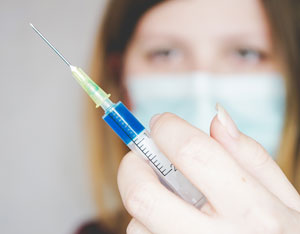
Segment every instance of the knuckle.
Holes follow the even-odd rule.
[[[264,166],[269,162],[271,158],[261,145],[257,142],[255,140],[254,145],[254,154],[252,159],[251,160],[254,168],[258,169]]]
[[[128,212],[134,217],[139,217],[140,219],[149,218],[155,204],[155,200],[152,194],[151,184],[147,183],[144,180],[143,182],[136,184],[132,185],[128,190],[124,198],[124,205]]]
[[[151,129],[151,135],[155,136],[157,134],[162,131],[162,126],[166,126],[167,125],[172,124],[173,120],[176,120],[178,117],[172,113],[166,112],[162,114],[158,117],[158,118],[154,124]]]
[[[282,234],[283,232],[283,228],[280,221],[274,216],[272,215],[268,215],[265,217],[264,224],[264,233],[277,234]]]
[[[175,118],[177,116],[174,114],[169,112],[165,112],[160,115],[160,120],[167,121],[171,118]]]
[[[135,157],[136,157],[133,152],[131,152],[131,151],[127,153],[122,159],[119,166],[118,171],[117,177],[118,183],[119,184],[121,179],[122,179],[125,174],[126,174],[127,166],[130,165],[130,160]]]
[[[205,149],[210,149],[210,146],[211,142],[203,139],[204,138],[197,135],[191,135],[191,136],[187,138],[187,139],[178,150],[176,156],[175,156],[178,161],[186,161],[187,159],[195,161],[199,164],[206,165],[210,162],[209,161],[213,160],[214,156],[207,150]]]
[[[135,221],[136,220],[132,219],[131,220],[127,227],[126,232],[128,234],[134,234],[135,226]]]
[[[135,219],[131,219],[131,220],[127,227],[126,232],[128,234],[134,234],[139,233],[137,226],[137,221]]]
[[[267,210],[261,207],[252,207],[245,217],[248,221],[252,220],[252,226],[254,222],[255,224],[254,228],[255,228],[257,233],[281,234],[283,233],[283,227],[281,222],[279,218],[273,213],[269,210]]]

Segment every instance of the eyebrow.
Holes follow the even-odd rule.
[[[215,37],[216,39],[217,37],[218,41],[231,42],[237,43],[241,41],[243,41],[247,43],[253,43],[267,45],[268,43],[268,35],[264,36],[258,36],[258,34],[261,35],[263,34],[259,32],[228,32],[228,31],[225,33],[221,33]],[[142,33],[139,37],[139,41],[142,40],[149,39],[170,40],[181,43],[180,42],[183,34],[181,34],[178,37],[178,33],[172,33],[168,32],[168,33],[161,31],[163,32],[159,32],[149,33],[150,32]]]
[[[184,43],[184,40],[181,38],[175,35],[168,34],[164,34],[156,33],[155,35],[151,35],[147,34],[140,37],[135,41],[139,44],[150,44],[157,43],[157,41],[161,42],[162,43],[170,44],[170,42],[173,44],[180,44]]]

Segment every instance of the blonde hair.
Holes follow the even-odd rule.
[[[292,183],[300,190],[299,139],[299,126],[300,122],[299,93],[300,82],[297,76],[300,72],[298,66],[300,50],[297,39],[299,39],[299,19],[293,18],[297,16],[296,1],[290,0],[275,1],[273,0],[261,0],[269,19],[277,51],[282,51],[283,60],[286,61],[284,65],[288,79],[287,86],[288,91],[285,127],[283,133],[278,162]],[[114,101],[126,99],[126,90],[120,81],[122,70],[122,55],[134,31],[136,24],[141,16],[149,9],[163,0],[112,0],[110,1],[103,19],[101,29],[97,38],[92,64],[91,75],[103,88],[111,93]],[[90,162],[94,189],[99,208],[99,215],[101,222],[116,233],[125,233],[126,227],[130,218],[122,205],[117,186],[117,170],[122,157],[129,151],[117,136],[100,118],[101,112],[94,109],[94,106],[89,105],[89,131],[91,155]]]
[[[262,2],[266,11],[271,26],[274,43],[274,50],[279,51],[277,56],[282,56],[283,66],[287,80],[287,96],[285,122],[279,153],[277,159],[279,165],[298,191],[300,191],[300,111],[300,78],[298,74],[300,74],[300,68],[298,64],[300,60],[300,46],[299,42],[300,36],[300,18],[299,14],[300,6],[299,1],[291,0],[273,1],[275,0],[263,0]]]

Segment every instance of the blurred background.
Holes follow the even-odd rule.
[[[85,221],[92,219],[96,216],[96,207],[89,178],[89,171],[87,157],[85,124],[87,96],[73,79],[68,68],[33,31],[29,25],[30,21],[75,65],[79,66],[88,71],[96,34],[98,29],[105,0],[91,0],[87,1],[73,0],[24,0],[0,0],[0,66],[1,70],[0,101],[0,179],[1,186],[0,197],[0,233],[7,234],[54,234],[65,234],[72,233]],[[99,111],[99,119],[102,117]]]

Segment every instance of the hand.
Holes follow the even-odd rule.
[[[228,233],[271,234],[300,233],[300,197],[278,166],[260,145],[252,139],[239,132],[234,123],[222,107],[217,106],[218,114],[213,120],[211,126],[211,137],[204,133],[173,114],[166,113],[154,118],[151,124],[151,135],[158,146],[175,166],[206,196],[209,202],[199,211],[168,190],[161,184],[153,171],[145,161],[131,152],[124,157],[120,166],[118,176],[118,183],[124,206],[133,217],[127,229],[127,233],[155,233],[162,234],[203,233],[224,234]]]

